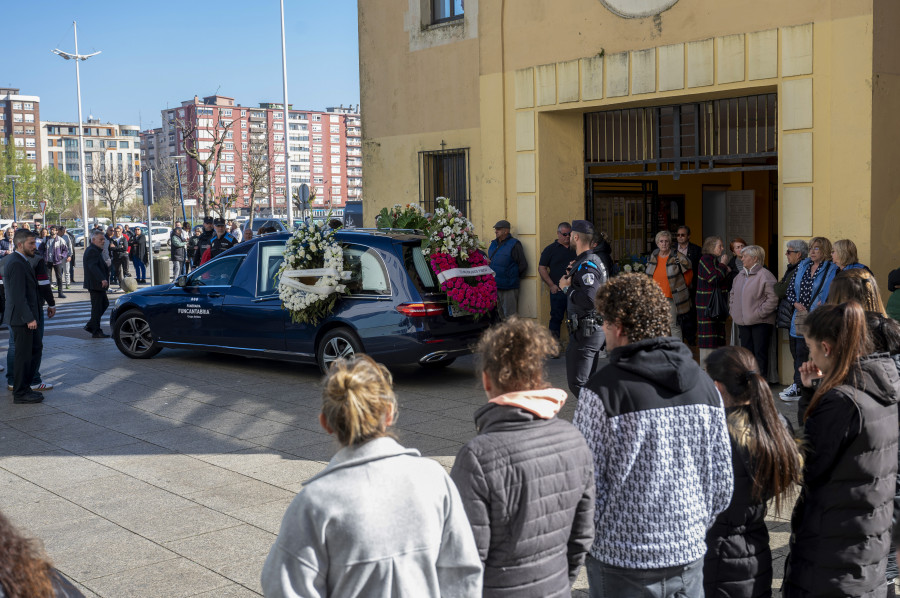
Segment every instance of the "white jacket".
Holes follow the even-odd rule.
[[[345,447],[337,453],[326,468],[307,483],[290,505],[283,519],[279,535],[266,560],[261,577],[264,595],[269,598],[303,598],[480,597],[482,590],[482,565],[468,521],[456,488],[442,467],[434,461],[420,457],[419,451],[404,448],[391,438],[382,437],[356,447]]]

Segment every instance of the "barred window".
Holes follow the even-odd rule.
[[[439,197],[447,197],[452,205],[458,209],[464,216],[468,217],[470,200],[469,175],[469,148],[460,148],[437,151],[419,152],[419,159],[420,199],[425,212],[433,212],[435,208],[435,200]]]

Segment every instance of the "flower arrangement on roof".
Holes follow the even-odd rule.
[[[332,312],[339,296],[347,291],[344,281],[350,279],[350,272],[344,270],[343,250],[334,238],[334,230],[312,222],[300,224],[285,246],[284,259],[278,274],[279,284],[278,289],[283,308],[289,310],[293,322],[316,324]]]
[[[396,204],[391,208],[382,208],[376,219],[376,226],[380,229],[407,229],[425,231],[428,225],[428,219],[421,207],[417,204],[411,203],[404,206],[400,204]]]
[[[494,274],[481,250],[472,223],[443,196],[436,199],[437,206],[425,230],[427,237],[423,244],[423,254],[429,258],[431,267],[437,276],[441,290],[447,294],[451,308],[451,313],[469,313],[477,318],[487,314],[497,306],[497,289]]]

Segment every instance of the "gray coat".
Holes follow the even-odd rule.
[[[476,597],[481,595],[481,564],[457,490],[440,465],[434,461],[420,457],[418,451],[404,448],[391,438],[382,437],[359,446],[342,448],[322,472],[310,479],[286,511],[278,537],[266,560],[261,577],[264,595],[269,598],[296,597],[383,598]]]
[[[557,418],[543,419],[520,407],[489,403],[476,412],[475,419],[479,434],[462,448],[451,471],[473,529],[480,556],[484,563],[484,596],[518,598],[569,597],[573,583],[592,543],[594,534],[594,485],[592,455],[581,433],[568,422]]]

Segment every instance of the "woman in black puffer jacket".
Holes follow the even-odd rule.
[[[886,354],[874,354],[863,309],[857,301],[835,305],[822,305],[807,316],[805,337],[810,350],[811,361],[800,366],[804,395],[812,394],[814,381],[818,383],[805,414],[804,429],[807,447],[803,486],[792,516],[790,550],[785,566],[783,597],[882,597],[886,595],[885,571],[896,486],[898,439],[897,403],[900,398],[900,377],[893,361]]]
[[[768,598],[772,596],[773,572],[768,530],[765,521],[768,501],[774,498],[776,511],[780,510],[783,496],[791,491],[800,480],[801,459],[787,421],[776,410],[773,397],[752,353],[741,347],[729,346],[715,350],[706,360],[707,372],[714,381],[724,400],[731,443],[734,475],[734,492],[729,507],[719,514],[706,535],[707,552],[704,562],[704,590],[706,598]]]
[[[547,358],[557,352],[557,344],[548,329],[528,320],[512,318],[486,331],[479,344],[483,387],[490,400],[474,414],[478,434],[460,450],[450,475],[458,487],[484,567],[483,598],[569,598],[572,585],[594,539],[594,475],[592,454],[582,434],[570,423],[555,417],[567,398],[566,390],[548,387],[542,375]]]

